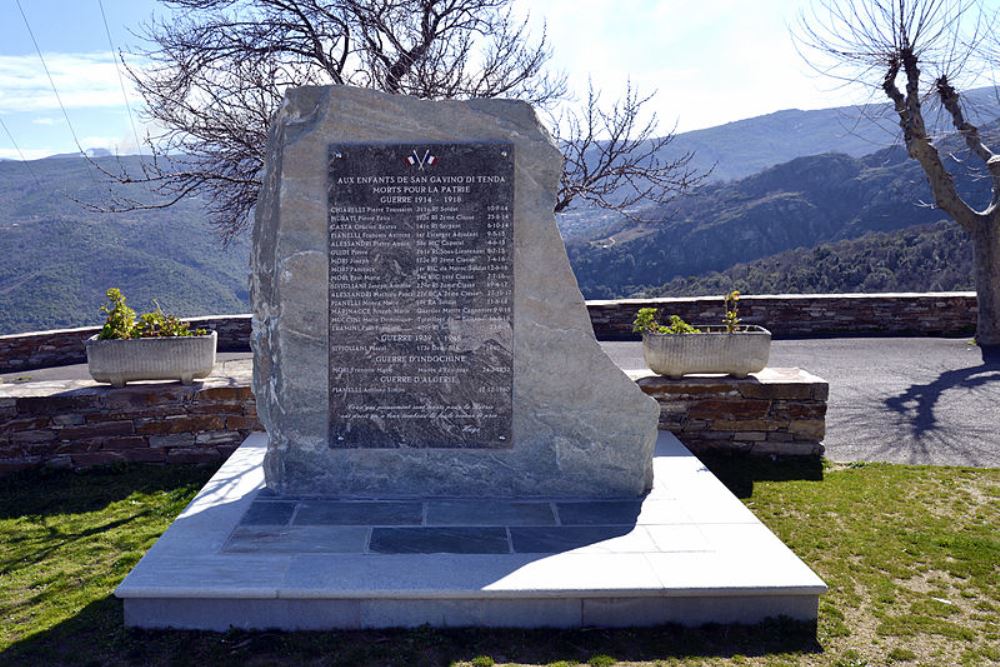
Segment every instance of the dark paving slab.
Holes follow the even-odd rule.
[[[423,502],[361,502],[309,500],[301,502],[294,523],[298,525],[419,525],[423,522]]]
[[[619,526],[584,526],[562,527],[519,527],[510,529],[513,550],[517,553],[557,553],[582,547],[629,534],[636,527],[625,525]]]
[[[555,525],[555,518],[551,504],[546,502],[504,502],[485,500],[454,500],[450,501],[428,501],[427,506],[427,525],[448,526],[548,526]]]
[[[370,529],[360,526],[239,526],[233,532],[223,549],[224,553],[287,553],[292,554],[307,553],[364,553]]]
[[[1000,363],[984,363],[980,349],[961,338],[834,338],[773,341],[769,363],[773,367],[799,367],[821,377],[831,383],[827,417],[826,456],[835,461],[883,461],[895,463],[1000,467],[1000,428],[996,427],[1000,411]],[[624,369],[645,369],[640,342],[606,342],[601,346],[617,364]]]
[[[561,524],[565,526],[584,525],[635,525],[642,506],[642,501],[590,501],[584,502],[555,503]]]
[[[510,552],[510,546],[506,529],[497,527],[423,527],[419,528],[373,528],[369,548],[373,553],[390,554],[439,553],[468,554],[501,554]]]
[[[241,525],[250,526],[268,525],[275,526],[288,525],[295,510],[295,503],[285,502],[253,502],[240,521]]]

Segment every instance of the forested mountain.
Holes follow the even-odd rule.
[[[813,248],[799,248],[745,264],[739,264],[724,271],[686,278],[677,278],[659,287],[643,290],[638,296],[648,297],[720,294],[735,289],[748,294],[774,294],[910,292],[974,290],[972,244],[961,228],[952,222],[943,221],[929,225],[920,225],[887,233],[870,233],[855,239],[822,244]]]
[[[737,121],[714,127],[678,134],[659,156],[666,161],[674,159],[688,151],[693,153],[691,167],[698,171],[712,170],[707,180],[716,184],[746,177],[800,157],[834,153],[860,158],[900,143],[898,122],[888,104],[879,103],[865,106],[849,106],[807,111],[791,109]],[[568,243],[601,239],[630,226],[630,221],[622,215],[600,210],[573,207],[559,218],[560,230]],[[981,125],[987,124],[1000,116],[1000,104],[995,88],[973,89],[962,94],[963,105],[971,122]],[[941,112],[934,98],[925,105],[925,118],[933,132],[946,133],[952,130],[949,117]],[[638,211],[640,219],[655,219],[656,212]]]
[[[92,212],[77,202],[99,203],[106,190],[85,159],[56,157],[27,163],[8,161],[0,162],[0,334],[23,331],[99,324],[103,318],[98,309],[108,286],[122,287],[132,307],[149,310],[155,297],[164,309],[183,315],[248,312],[248,241],[243,239],[224,250],[206,222],[198,201],[186,201],[167,209],[118,214]],[[114,158],[102,158],[98,161],[112,169],[118,166]],[[138,158],[123,158],[126,166],[134,167]]]
[[[965,288],[967,250],[957,229],[941,227],[908,228],[940,221],[942,214],[919,203],[930,198],[923,174],[899,147],[873,151],[892,142],[896,128],[890,117],[857,106],[813,111],[788,110],[677,136],[671,151],[696,150],[695,163],[705,169],[717,162],[712,183],[697,194],[641,214],[656,223],[637,224],[607,212],[582,209],[561,215],[559,221],[581,287],[588,298],[624,296],[640,291],[677,293],[718,292],[737,280],[749,292]],[[107,186],[87,161],[71,155],[28,162],[0,160],[0,333],[99,324],[104,291],[113,285],[122,288],[136,309],[149,309],[155,297],[165,309],[184,315],[247,312],[248,236],[224,250],[207,223],[199,200],[187,200],[167,209],[115,214],[94,212],[78,202],[105,203]],[[970,116],[978,122],[1000,114],[992,88],[965,95]],[[978,202],[987,183],[963,175],[960,188]],[[915,257],[930,262],[926,284],[915,279],[917,270],[899,270]],[[93,154],[98,163],[115,172],[118,158]],[[139,158],[132,156],[121,161],[126,169],[136,169]],[[904,235],[864,235],[906,229]]]
[[[816,245],[940,221],[946,216],[925,203],[930,200],[929,188],[920,167],[898,146],[859,159],[838,153],[799,158],[738,181],[704,187],[698,194],[680,199],[655,212],[660,222],[627,225],[606,239],[568,244],[568,252],[582,290],[587,298],[616,298],[682,278],[725,270],[738,263],[745,263],[797,248],[812,248]],[[976,177],[975,173],[960,173],[958,179],[960,191],[972,202],[988,202],[988,182]],[[944,142],[945,154],[952,151],[962,160],[961,146],[951,136]],[[1000,130],[992,124],[985,133],[991,142],[1000,139]]]

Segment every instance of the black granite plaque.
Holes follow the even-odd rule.
[[[329,148],[329,363],[330,447],[341,448],[509,448],[512,442],[513,220],[513,145],[494,143],[419,144],[335,144]]]

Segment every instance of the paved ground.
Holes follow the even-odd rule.
[[[886,461],[898,463],[1000,467],[1000,364],[984,365],[979,350],[963,340],[930,338],[836,338],[773,342],[769,365],[776,367],[800,367],[828,380],[831,390],[827,419],[826,456],[835,461]],[[639,343],[603,343],[607,352],[623,368],[644,368]]]
[[[919,338],[839,338],[773,342],[770,363],[774,367],[800,367],[828,380],[831,388],[826,437],[827,456],[835,461],[886,461],[904,463],[1000,467],[1000,364],[983,365],[979,350],[960,339]],[[25,376],[32,381],[88,378],[85,364],[5,375],[6,382]],[[640,343],[602,343],[605,349],[621,368],[632,369],[645,368]],[[250,358],[247,353],[220,353],[221,361]]]

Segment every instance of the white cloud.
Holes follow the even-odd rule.
[[[589,76],[608,102],[623,93],[627,77],[641,93],[658,93],[647,109],[656,111],[664,131],[678,121],[678,131],[687,131],[788,108],[819,108],[865,101],[858,90],[835,90],[830,81],[814,78],[794,48],[789,30],[805,0],[620,0],[616,3],[596,0],[518,0],[517,8],[524,14],[529,11],[537,28],[547,18],[548,34],[554,55],[552,64],[568,72],[571,86],[579,98]]]
[[[113,53],[109,52],[89,53],[48,53],[43,55],[64,106],[68,109],[122,107],[124,103]],[[37,55],[0,55],[0,111],[5,113],[50,111],[59,110],[58,101],[47,76]],[[138,101],[137,95],[126,86],[132,105]]]
[[[59,120],[55,118],[49,117],[38,117],[31,120],[31,123],[35,125],[50,126],[55,125]]]
[[[26,149],[22,149],[21,153],[12,148],[4,148],[0,147],[0,158],[20,161],[22,153],[25,160],[34,160],[43,158],[61,152],[54,148]]]

